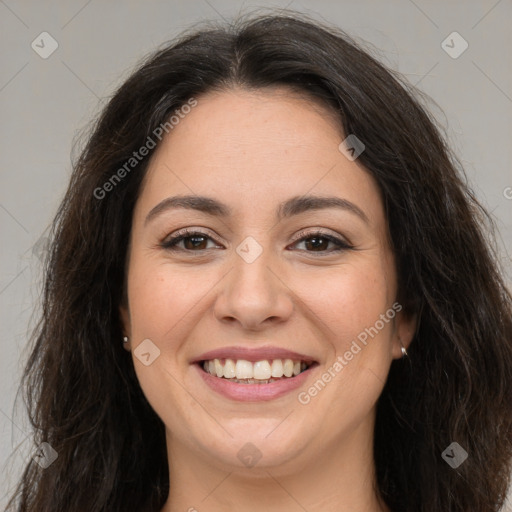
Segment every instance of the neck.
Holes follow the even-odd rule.
[[[280,512],[284,510],[305,510],[312,512],[391,512],[377,497],[373,456],[373,421],[365,421],[346,438],[313,441],[306,451],[286,463],[263,465],[264,457],[255,467],[248,469],[224,465],[174,439],[168,432],[167,439],[171,492],[169,498],[161,512],[201,512],[205,510],[212,512],[223,512],[236,509],[246,512],[260,512],[263,506],[266,512]]]

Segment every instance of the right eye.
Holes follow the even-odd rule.
[[[214,241],[211,237],[205,233],[200,231],[186,229],[177,232],[175,235],[167,239],[161,243],[161,247],[167,250],[172,251],[199,252],[211,249],[211,247],[205,247],[205,243],[207,245],[208,240]],[[184,246],[180,247],[177,245],[183,242]]]

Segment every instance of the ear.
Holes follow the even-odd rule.
[[[126,343],[122,340],[122,344],[126,351],[131,351],[131,323],[129,311],[128,306],[122,303],[119,307],[119,311],[123,336],[128,337],[128,342]]]
[[[395,319],[395,333],[392,348],[392,354],[394,359],[398,359],[402,358],[402,351],[401,349],[402,345],[407,349],[408,349],[413,339],[417,329],[418,323],[418,313],[406,313],[402,310],[397,313]]]

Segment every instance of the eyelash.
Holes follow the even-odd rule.
[[[353,249],[353,246],[341,239],[329,234],[317,230],[311,232],[303,231],[298,234],[296,240],[292,243],[296,244],[312,238],[321,238],[329,241],[337,246],[337,248],[330,251],[318,251],[319,254],[330,254],[347,250]],[[188,238],[197,237],[202,237],[213,240],[208,234],[200,231],[185,229],[176,234],[176,235],[164,241],[160,244],[162,248],[171,251],[182,251],[191,253],[196,252],[201,253],[210,249],[204,249],[195,251],[177,247],[177,244]],[[314,253],[317,251],[306,251],[305,252]]]

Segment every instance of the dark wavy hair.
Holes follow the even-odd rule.
[[[34,443],[48,442],[58,453],[58,458],[44,470],[30,460],[6,510],[41,512],[160,511],[170,491],[164,425],[142,394],[129,353],[123,350],[119,307],[124,299],[125,262],[133,211],[150,157],[144,159],[101,200],[95,194],[164,121],[191,98],[234,87],[252,90],[284,85],[319,100],[335,113],[345,134],[355,134],[367,147],[358,160],[376,181],[382,194],[398,272],[399,300],[408,314],[418,314],[418,329],[409,348],[409,362],[394,361],[378,403],[373,445],[378,492],[393,512],[497,512],[504,502],[512,468],[512,298],[498,264],[494,220],[480,204],[468,185],[462,167],[445,143],[446,137],[423,105],[418,92],[394,72],[383,66],[369,50],[340,30],[291,11],[268,15],[253,15],[224,25],[212,24],[188,32],[149,55],[115,93],[100,114],[75,165],[68,188],[51,228],[51,245],[46,263],[42,315],[34,333],[21,387],[34,431]],[[440,455],[454,441],[470,454],[466,461],[454,470]]]

